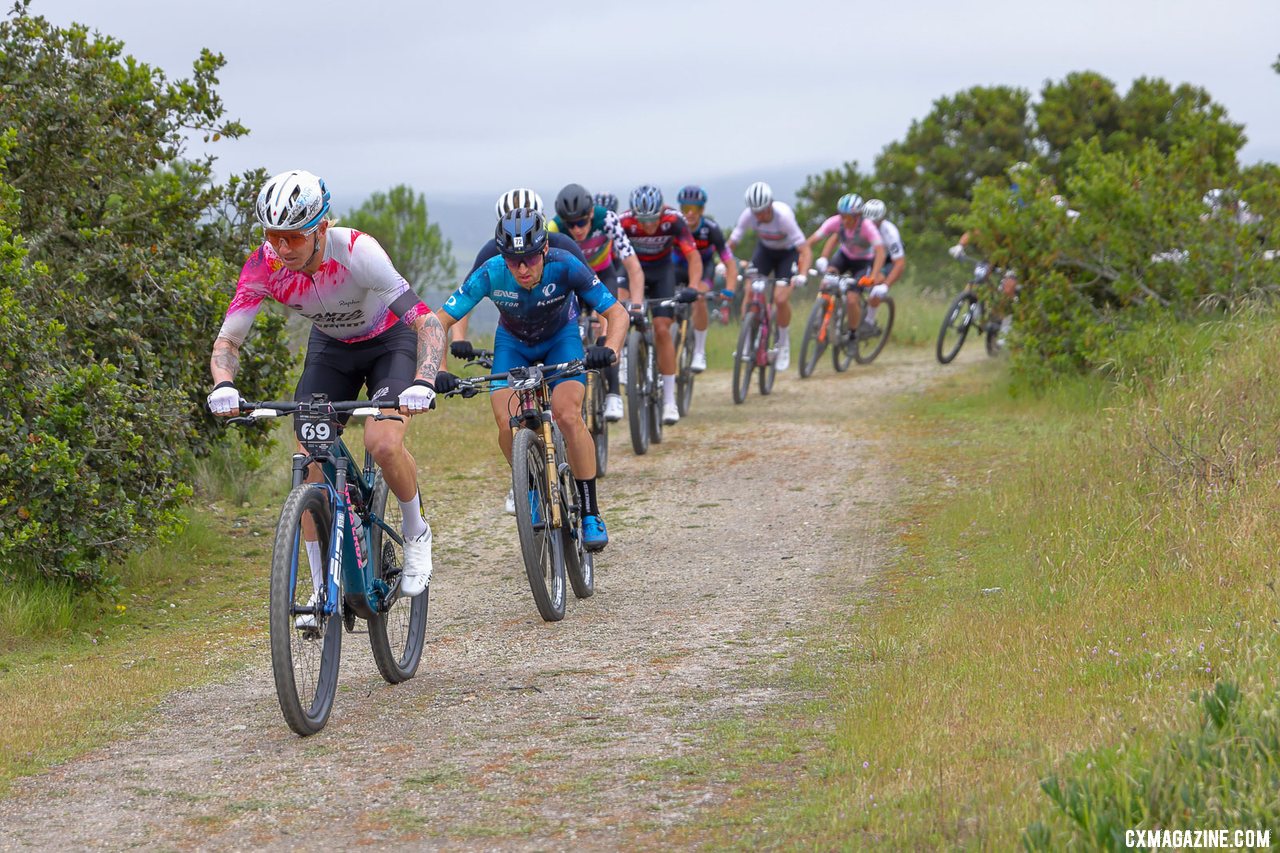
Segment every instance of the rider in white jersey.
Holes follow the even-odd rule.
[[[881,199],[870,199],[863,204],[862,209],[863,218],[877,225],[886,252],[886,264],[883,283],[873,287],[868,297],[869,307],[866,321],[874,325],[878,307],[891,286],[900,279],[905,268],[905,253],[899,230],[895,224],[887,220],[887,206]]]
[[[728,247],[731,252],[749,229],[757,233],[757,243],[751,263],[761,275],[773,277],[777,282],[774,293],[779,335],[775,368],[784,371],[790,366],[789,327],[791,318],[790,297],[793,286],[804,283],[804,272],[808,270],[812,259],[812,253],[790,207],[784,203],[774,201],[771,188],[765,182],[756,182],[749,187],[745,195],[746,206],[728,239]]]
[[[397,271],[375,238],[352,229],[330,227],[329,193],[323,181],[306,171],[290,171],[271,178],[260,191],[254,213],[267,238],[245,263],[212,352],[210,366],[215,386],[207,401],[215,416],[237,416],[241,397],[234,384],[241,346],[264,299],[270,298],[313,321],[304,369],[294,399],[309,399],[312,393],[326,393],[331,400],[352,399],[365,384],[371,399],[398,399],[405,416],[428,410],[435,396],[434,384],[443,353],[444,331],[440,322]],[[400,592],[413,597],[427,588],[431,572],[431,531],[423,512],[417,482],[417,464],[403,444],[407,422],[389,419],[365,424],[364,441],[401,506],[405,559]],[[304,521],[304,538],[314,584],[318,591],[324,572],[317,532]],[[317,482],[322,474],[314,464],[307,479]],[[312,618],[299,616],[299,627]]]

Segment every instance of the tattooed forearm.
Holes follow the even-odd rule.
[[[439,370],[445,346],[445,330],[434,313],[427,313],[419,322],[416,329],[418,338],[418,359],[417,376],[433,382]]]
[[[234,380],[240,365],[240,357],[238,345],[224,338],[218,338],[214,344],[210,362],[211,373],[215,383]]]

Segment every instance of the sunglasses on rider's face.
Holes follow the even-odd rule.
[[[507,266],[512,270],[516,270],[522,267],[532,269],[542,258],[542,253],[538,252],[524,255],[502,255]]]
[[[315,228],[306,231],[292,230],[287,231],[271,230],[265,230],[265,240],[274,247],[279,247],[282,243],[289,249],[297,249],[302,247],[308,238],[315,234]]]
[[[580,219],[566,222],[567,226],[571,228],[581,228],[589,225],[591,221],[591,217],[588,217]]]
[[[701,214],[703,207],[694,205],[681,205],[681,213],[687,217]]]

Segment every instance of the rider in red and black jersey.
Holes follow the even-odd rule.
[[[678,211],[664,207],[661,190],[655,186],[642,185],[631,193],[631,208],[623,213],[620,218],[622,228],[630,240],[643,269],[647,297],[655,299],[666,299],[675,295],[675,270],[672,258],[677,251],[687,259],[691,280],[702,280],[702,262],[688,225]],[[672,308],[657,307],[653,310],[656,353],[664,391],[663,421],[667,424],[674,424],[680,419],[675,399],[676,357],[670,330],[674,313]]]

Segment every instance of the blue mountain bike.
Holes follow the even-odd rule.
[[[270,649],[277,696],[284,718],[293,731],[305,737],[325,727],[336,692],[343,630],[354,632],[357,618],[366,620],[373,657],[384,680],[395,685],[415,675],[424,647],[429,589],[412,599],[398,594],[404,559],[399,501],[388,498],[389,488],[367,451],[363,467],[356,463],[342,439],[341,415],[387,419],[400,417],[381,410],[398,408],[397,401],[331,402],[318,393],[309,401],[241,402],[242,416],[230,419],[230,423],[247,424],[287,415],[294,415],[296,435],[305,452],[293,455],[292,488],[282,507],[276,530],[270,574],[269,619]],[[307,470],[316,462],[324,473],[321,482],[306,482]]]

